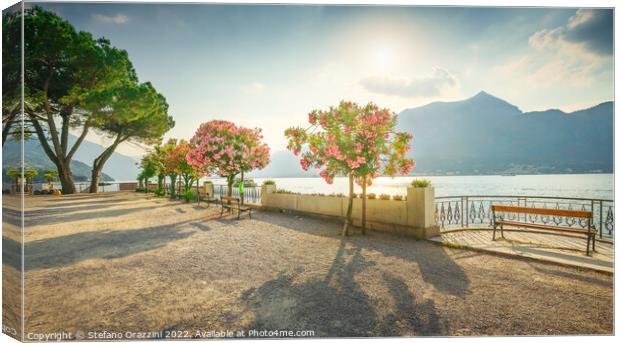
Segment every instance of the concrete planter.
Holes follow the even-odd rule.
[[[388,232],[412,236],[420,239],[432,237],[439,234],[439,229],[434,222],[434,188],[412,188],[407,189],[407,201],[394,200],[366,199],[366,225],[368,229]],[[348,204],[348,197],[336,197],[313,195],[275,193],[275,185],[263,185],[261,203],[265,207],[297,211],[310,214],[344,218]],[[362,214],[362,199],[356,197],[353,201],[353,208],[352,217],[354,225],[360,226]]]
[[[344,198],[345,205],[343,205],[343,197],[335,197],[312,195],[298,195],[297,210],[299,211],[331,216],[343,216],[346,211],[346,198]]]
[[[209,194],[209,195],[212,199],[214,196],[214,186],[212,182],[204,182],[203,185],[203,189],[204,193]]]
[[[408,187],[407,192],[407,210],[411,215],[408,220],[408,225],[418,229],[423,230],[423,237],[427,238],[439,235],[439,229],[435,224],[434,210],[435,208],[435,191],[433,187],[418,188],[414,187]]]
[[[276,190],[276,186],[275,184],[267,185],[269,184],[265,184],[261,185],[261,205],[266,206],[267,206],[267,202],[266,197],[268,197],[272,192],[273,194]]]
[[[268,193],[263,195],[262,200],[264,206],[271,208],[276,208],[297,211],[297,201],[299,196],[295,194],[286,194],[272,193]]]

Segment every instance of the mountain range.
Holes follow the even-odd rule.
[[[472,97],[461,101],[447,102],[434,102],[424,106],[407,109],[398,114],[397,130],[411,133],[414,137],[409,157],[417,161],[412,175],[464,175],[513,173],[519,174],[564,173],[613,173],[613,102],[605,102],[590,108],[568,113],[555,109],[543,111],[525,112],[513,105],[483,91]],[[305,177],[318,176],[319,170],[302,171],[298,159],[289,150],[271,152],[271,162],[265,169],[248,173],[253,177]],[[115,152],[104,166],[104,180],[134,180],[139,171],[136,159]],[[76,179],[90,179],[91,162],[105,149],[100,145],[84,140],[73,159],[72,170]],[[32,138],[25,143],[27,165],[40,169],[53,169],[53,165],[45,154],[36,138]],[[19,143],[9,140],[3,149],[3,169],[18,165],[20,153]],[[77,137],[70,135],[70,145]]]
[[[513,173],[519,174],[564,173],[613,173],[613,102],[605,102],[590,108],[568,113],[555,109],[525,113],[513,105],[483,91],[472,97],[461,101],[447,102],[434,102],[424,106],[404,110],[398,114],[397,130],[411,133],[414,137],[409,157],[417,161],[412,175],[464,175]],[[288,151],[272,152],[271,163],[265,169],[249,174],[255,177],[298,177],[319,175],[317,170],[303,172],[299,165],[299,158]]]
[[[98,144],[85,140],[76,152],[71,164],[72,172],[76,181],[83,181],[90,179],[92,162],[105,148]],[[115,152],[106,163],[103,170],[102,181],[122,180],[134,180],[138,172],[137,161],[130,157]],[[45,153],[36,137],[32,137],[24,142],[25,160],[26,167],[42,170],[55,169],[54,165]],[[7,168],[18,167],[21,157],[20,143],[9,138],[2,150],[3,173]],[[69,144],[71,145],[75,142],[76,136],[69,134]],[[42,178],[42,173],[39,174],[38,180]]]

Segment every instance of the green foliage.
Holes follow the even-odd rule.
[[[10,168],[6,170],[6,175],[14,180],[16,180],[22,176],[22,172],[21,169],[15,168]],[[32,181],[32,179],[40,172],[36,169],[26,169],[23,171],[23,175],[27,180]]]
[[[166,195],[166,193],[164,189],[156,189],[154,193],[157,196],[162,197]]]
[[[46,170],[43,175],[48,181],[50,183],[52,183],[56,178],[58,174],[59,173],[55,170]]]
[[[414,179],[411,183],[411,185],[415,188],[425,188],[430,186],[431,185],[431,181],[426,179]]]
[[[192,190],[186,190],[183,194],[183,198],[186,203],[188,203],[197,199],[197,197],[196,193]]]
[[[367,198],[370,199],[376,199],[376,194],[374,193],[369,193],[368,195],[367,193]]]
[[[381,194],[379,197],[380,200],[390,200],[391,198],[392,197],[388,194]]]
[[[401,195],[393,195],[392,198],[394,200],[401,201],[406,200],[406,197],[405,197]]]
[[[265,180],[264,182],[263,180],[263,185],[275,185],[275,181],[273,180]]]
[[[295,192],[283,189],[278,189],[273,193],[284,194],[302,194],[298,192]]]

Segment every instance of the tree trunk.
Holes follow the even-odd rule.
[[[241,204],[244,204],[244,173],[242,170],[241,175],[239,192],[240,194]]]
[[[3,127],[2,136],[2,146],[4,146],[14,122],[17,115],[18,114],[12,112],[8,117]]]
[[[176,190],[176,185],[177,175],[175,174],[171,174],[169,175],[171,184],[170,188],[171,198],[175,198]]]
[[[346,214],[345,222],[342,229],[342,235],[346,237],[349,233],[349,226],[352,226],[352,222],[351,219],[353,206],[354,184],[353,175],[351,172],[349,175],[349,195],[348,206]]]
[[[158,177],[158,193],[161,193],[163,190],[165,193],[165,183],[164,185],[165,178],[166,177],[161,174],[159,174]]]
[[[76,191],[75,185],[72,177],[70,168],[61,168],[60,166],[58,167],[59,173],[59,178],[61,185],[62,190],[62,194],[74,194]]]
[[[227,181],[227,194],[228,196],[232,196],[232,189],[234,181],[234,175],[230,175],[232,176],[228,176]]]
[[[121,141],[120,134],[115,140],[113,144],[107,148],[93,161],[93,165],[91,175],[91,182],[89,190],[90,193],[98,193],[98,189],[102,172],[103,167]]]
[[[366,233],[366,195],[367,181],[366,176],[363,177],[362,188],[362,235],[365,235]]]
[[[98,193],[98,189],[100,180],[101,173],[101,169],[94,166],[91,172],[91,183],[89,189],[89,193]]]

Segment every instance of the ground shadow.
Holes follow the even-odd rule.
[[[155,249],[164,246],[172,241],[186,238],[197,232],[182,225],[194,222],[189,220],[184,222],[132,230],[106,230],[90,232],[84,232],[28,242],[24,245],[24,270],[31,270],[52,268],[66,266],[86,260],[99,258],[106,259],[119,258]],[[20,268],[19,243],[3,236],[3,258],[5,263],[15,268]]]
[[[556,276],[572,280],[577,280],[591,284],[596,284],[605,287],[613,288],[613,280],[606,280],[592,277],[589,275],[575,273],[571,273],[556,269],[549,268],[543,264],[539,263],[533,263],[526,261],[527,264],[538,272]]]
[[[171,203],[169,204],[162,204],[145,207],[137,207],[102,210],[93,210],[76,213],[71,213],[71,211],[56,210],[52,212],[37,210],[24,212],[24,218],[27,226],[32,225],[41,225],[59,223],[64,223],[89,219],[99,219],[104,218],[117,217],[129,214],[135,214],[135,216],[139,217],[141,212],[156,209],[161,209],[167,207],[177,206],[178,204]],[[109,208],[109,205],[102,205],[99,209]]]
[[[96,200],[82,201],[78,198],[76,199],[58,200],[58,198],[54,197],[55,201],[51,203],[47,203],[41,206],[41,208],[48,208],[52,209],[59,208],[65,209],[68,208],[76,207],[80,208],[84,205],[93,205],[111,203],[116,204],[128,202],[134,202],[139,199],[131,198],[118,198],[104,199]]]
[[[421,275],[425,282],[432,284],[438,291],[461,297],[466,295],[470,282],[464,271],[447,252],[447,248],[441,247],[425,241],[417,241],[412,238],[390,234],[370,231],[365,235],[358,234],[356,228],[352,236],[345,238],[346,242],[360,249],[371,250],[379,252],[386,256],[392,256],[416,263],[420,269]],[[262,211],[257,213],[252,219],[310,234],[339,239],[340,223],[336,220],[319,219],[308,217],[296,216],[300,222],[299,226],[290,220],[293,215],[281,215],[271,212]]]
[[[395,326],[396,320],[405,321],[405,326],[400,329],[422,335],[438,335],[446,332],[439,323],[439,319],[432,300],[416,306],[415,297],[403,281],[386,275],[384,279],[397,306],[396,312],[383,317],[379,316],[371,300],[355,280],[355,275],[370,267],[374,266],[375,262],[366,260],[361,253],[362,248],[354,246],[347,248],[346,240],[342,239],[332,265],[323,279],[316,279],[300,283],[295,282],[296,274],[288,275],[281,273],[275,278],[256,288],[249,289],[240,297],[246,304],[247,309],[253,312],[255,319],[245,330],[314,330],[317,337],[366,337],[396,335],[403,335]]]

